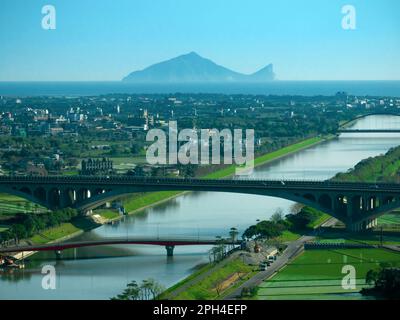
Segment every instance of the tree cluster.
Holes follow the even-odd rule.
[[[400,299],[400,268],[396,268],[387,266],[381,266],[381,268],[376,270],[369,270],[366,275],[366,283],[375,285],[371,288],[365,288],[360,292],[365,295],[371,295],[378,296],[389,299]]]
[[[69,221],[78,215],[77,210],[69,208],[65,208],[67,209],[63,209],[41,214],[27,213],[23,213],[17,214],[14,220],[11,228],[1,233],[0,234],[0,241],[4,241],[13,239],[17,241],[23,239],[31,237],[43,231],[48,228],[56,226]]]
[[[115,297],[111,298],[111,300],[158,300],[159,296],[164,290],[163,286],[153,279],[144,279],[140,285],[135,281],[130,282],[125,290],[120,294]]]

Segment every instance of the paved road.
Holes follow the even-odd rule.
[[[270,267],[266,268],[268,269],[260,272],[237,288],[234,292],[224,297],[224,299],[231,300],[240,297],[243,288],[247,287],[248,288],[257,286],[266,279],[270,277],[284,266],[296,256],[303,251],[305,242],[309,241],[314,239],[314,236],[303,236],[295,241],[291,242],[283,253],[278,257],[276,261],[272,263]]]

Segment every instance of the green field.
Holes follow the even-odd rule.
[[[372,269],[378,268],[380,263],[387,262],[400,267],[400,254],[392,251],[381,249],[350,249],[328,250],[307,250],[279,272],[271,279],[264,281],[259,287],[257,295],[257,299],[269,299],[273,300],[280,299],[357,299],[364,298],[357,294],[365,285],[365,276],[368,271]],[[356,272],[356,290],[346,290],[342,288],[341,283],[344,276],[342,269],[345,265],[350,265],[354,267]]]
[[[0,215],[7,216],[11,216],[17,214],[15,213],[24,212],[30,212],[39,210],[40,211],[46,211],[46,209],[40,206],[34,204],[24,199],[12,195],[0,193]]]
[[[396,225],[396,224],[400,226],[400,212],[398,211],[393,211],[395,212],[388,213],[378,218],[378,226],[381,225]]]
[[[62,238],[82,230],[75,226],[71,223],[63,223],[59,226],[53,227],[46,230],[30,238],[30,242],[31,241],[36,244],[43,244]]]
[[[310,228],[315,228],[319,226],[331,218],[331,216],[325,213],[322,213],[322,215],[314,221],[307,226]]]
[[[218,298],[218,293],[217,288],[222,285],[226,280],[228,283],[231,278],[238,274],[241,275],[239,279],[234,282],[224,290],[221,291],[225,293],[248,279],[254,275],[253,267],[244,264],[241,258],[236,258],[220,268],[219,268],[206,277],[173,298],[176,300],[212,300]],[[208,268],[204,268],[204,270],[208,270]]]
[[[131,213],[137,210],[141,209],[159,202],[164,201],[177,195],[181,193],[177,191],[163,191],[159,192],[155,192],[132,196],[131,198],[128,198],[123,201],[125,210],[129,213]]]
[[[114,209],[99,209],[94,211],[94,214],[98,214],[102,217],[106,219],[112,220],[113,219],[120,217],[120,215],[118,211]]]
[[[302,236],[298,233],[296,233],[288,230],[284,230],[280,236],[278,237],[277,238],[278,241],[283,242],[287,242],[294,241],[300,238]]]
[[[352,233],[350,234],[346,233],[340,232],[325,232],[322,238],[317,238],[316,242],[329,243],[358,243],[365,244],[376,245],[381,243],[381,236],[379,231],[374,233],[364,234],[356,234]],[[400,236],[397,232],[393,234],[384,232],[382,236],[382,244],[387,245],[400,245]]]

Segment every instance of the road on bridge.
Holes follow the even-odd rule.
[[[227,244],[234,244],[238,245],[242,243],[239,239],[232,243],[232,239],[220,239],[212,238],[214,239],[196,238],[110,238],[106,239],[87,241],[64,242],[36,245],[14,246],[0,248],[0,253],[20,252],[41,251],[60,251],[73,248],[107,245],[119,245],[123,244],[144,245],[171,246],[207,245],[215,245],[223,241]]]

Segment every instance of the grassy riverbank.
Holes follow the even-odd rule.
[[[97,214],[101,216],[107,222],[115,220],[120,218],[120,214],[119,214],[118,210],[114,209],[99,209],[95,211],[95,214]]]
[[[399,183],[400,181],[399,177],[400,169],[400,146],[398,146],[389,150],[386,154],[362,160],[352,169],[344,173],[338,173],[333,179],[339,181],[366,182],[384,182]]]
[[[177,196],[183,192],[177,191],[163,191],[159,192],[145,193],[143,194],[135,195],[123,201],[125,210],[130,214],[134,213],[140,210],[144,209],[150,206],[155,205],[168,200]]]
[[[162,299],[185,300],[214,300],[225,295],[230,291],[237,287],[255,275],[254,267],[245,264],[240,257],[236,256],[228,261],[222,261],[216,264],[208,264],[197,271],[177,284],[173,286],[163,293],[161,297]],[[185,290],[183,290],[177,294],[174,294],[175,291],[185,287]]]
[[[52,242],[56,242],[68,239],[95,228],[99,226],[99,224],[96,224],[92,219],[85,217],[78,217],[69,222],[63,223],[58,226],[53,227],[43,231],[35,235],[29,239],[32,243],[37,244],[44,244]]]

